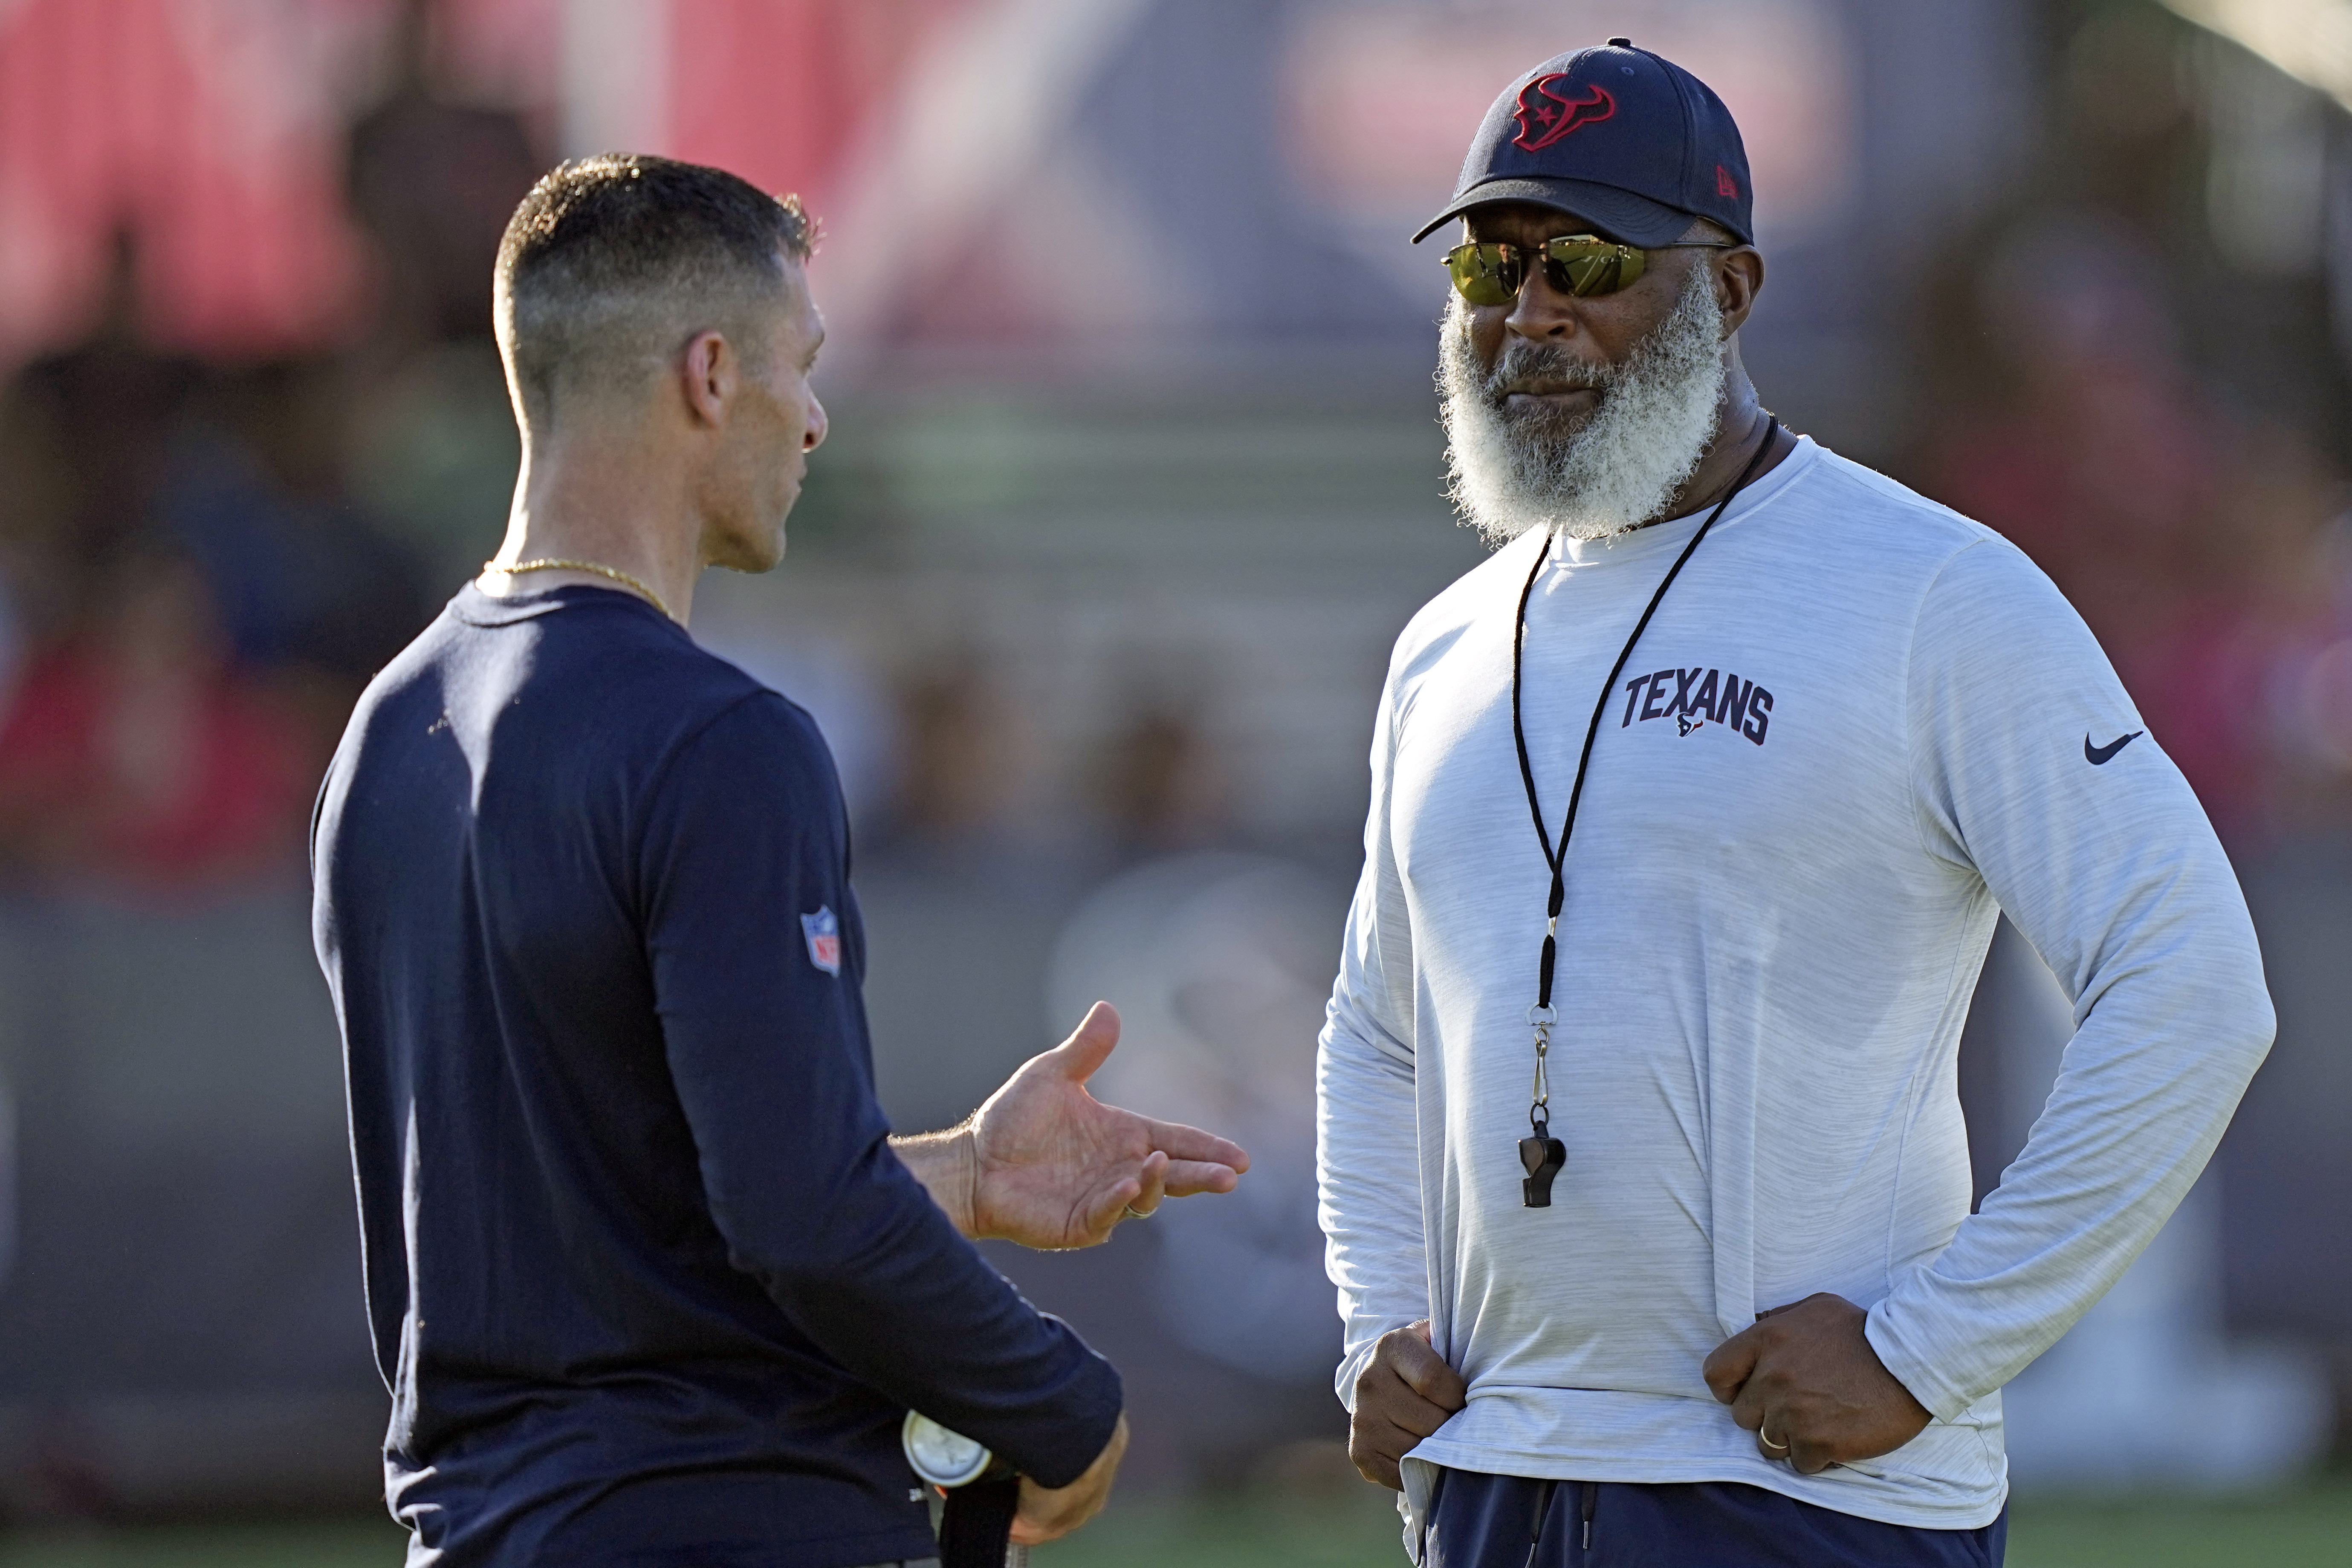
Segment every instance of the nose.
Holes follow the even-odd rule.
[[[1546,267],[1538,263],[1531,266],[1504,325],[1514,335],[1531,340],[1557,341],[1573,337],[1578,329],[1574,298],[1552,288]]]
[[[824,442],[829,428],[829,420],[821,402],[813,396],[810,401],[808,423],[803,437],[803,451],[813,451]]]

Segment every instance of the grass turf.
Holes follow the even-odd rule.
[[[2271,1498],[2222,1502],[2166,1498],[2091,1500],[2042,1498],[2021,1500],[2012,1510],[2008,1568],[2352,1568],[2352,1484],[2339,1480]],[[1147,1499],[1121,1500],[1081,1535],[1034,1552],[1034,1568],[1394,1568],[1403,1563],[1392,1510],[1368,1489],[1308,1500],[1171,1502]],[[263,1525],[23,1531],[0,1535],[0,1568],[397,1568],[405,1538],[385,1521],[362,1521]]]

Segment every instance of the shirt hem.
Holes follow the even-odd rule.
[[[1921,1508],[1906,1506],[1876,1488],[1863,1473],[1841,1466],[1810,1478],[1759,1458],[1751,1463],[1712,1458],[1539,1453],[1431,1439],[1413,1448],[1407,1458],[1446,1468],[1533,1479],[1637,1484],[1736,1483],[1756,1486],[1803,1502],[1883,1523],[1909,1528],[1965,1531],[1983,1528],[2000,1517],[2009,1498],[2005,1480],[1985,1500],[1972,1507]],[[1848,1478],[1862,1484],[1850,1493],[1838,1490]]]

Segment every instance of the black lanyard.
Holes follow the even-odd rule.
[[[1527,1019],[1534,1032],[1536,1058],[1530,1122],[1533,1135],[1518,1142],[1519,1155],[1528,1173],[1522,1186],[1526,1207],[1549,1206],[1551,1181],[1565,1163],[1565,1144],[1549,1135],[1547,1061],[1549,1031],[1558,1019],[1551,1000],[1557,957],[1556,927],[1564,900],[1565,858],[1598,730],[1624,666],[1678,574],[1727,509],[1755,475],[1773,446],[1779,430],[1777,417],[1770,417],[1761,443],[1737,480],[1674,561],[1624,644],[1600,691],[1579,760],[1557,848],[1545,826],[1521,717],[1520,689],[1528,603],[1551,552],[1549,543],[1539,552],[1519,597],[1515,621],[1511,696],[1514,735],[1521,776],[1538,839],[1551,872],[1548,903],[1548,925],[1541,947],[1538,1002],[1528,1010]]]

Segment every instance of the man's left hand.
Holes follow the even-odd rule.
[[[1037,1249],[1067,1249],[1099,1244],[1125,1217],[1150,1215],[1165,1198],[1232,1191],[1250,1162],[1238,1144],[1192,1127],[1154,1120],[1095,1100],[1086,1085],[1118,1042],[1119,1019],[1108,1004],[1097,1002],[1067,1041],[1027,1061],[959,1130],[895,1143],[902,1157],[968,1237],[1013,1240]]]
[[[1834,1294],[1820,1293],[1761,1315],[1757,1323],[1723,1342],[1705,1360],[1702,1374],[1717,1399],[1731,1406],[1737,1425],[1758,1435],[1758,1449],[1768,1459],[1787,1461],[1801,1473],[1815,1474],[1836,1463],[1863,1460],[1890,1452],[1911,1440],[1930,1422],[1930,1414],[1885,1368],[1864,1337],[1865,1310]]]

